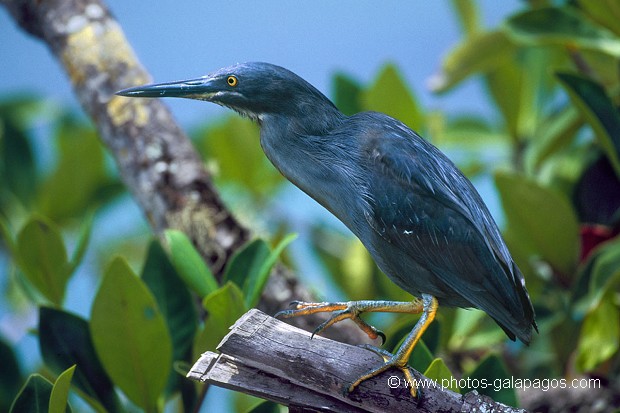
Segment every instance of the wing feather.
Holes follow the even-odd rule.
[[[385,117],[382,121],[383,129],[367,131],[364,149],[370,162],[366,167],[372,170],[368,192],[374,195],[370,212],[365,215],[371,227],[387,241],[395,245],[419,264],[434,274],[452,290],[446,292],[445,301],[449,304],[452,294],[459,295],[488,313],[514,338],[514,332],[525,341],[529,340],[530,326],[533,322],[533,311],[524,283],[523,277],[516,267],[492,217],[475,188],[450,160],[437,149],[398,121]]]

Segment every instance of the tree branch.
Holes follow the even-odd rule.
[[[164,230],[168,228],[179,229],[188,235],[214,272],[218,275],[234,251],[250,239],[250,231],[241,225],[223,204],[199,156],[164,104],[156,99],[129,99],[113,95],[120,89],[150,82],[150,76],[140,64],[126,40],[120,27],[101,0],[0,0],[24,30],[45,42],[63,66],[84,109],[94,121],[102,140],[116,161],[122,179],[142,210],[156,235],[161,238]],[[277,265],[263,294],[260,307],[271,313],[281,309],[294,299],[313,301],[313,297],[291,272],[282,265]],[[334,336],[343,341],[360,341],[366,338],[358,329],[345,326],[333,330]],[[311,317],[297,319],[298,325],[308,328],[321,322],[319,318]]]
[[[248,231],[239,224],[223,205],[213,186],[200,158],[163,103],[159,100],[129,99],[113,95],[118,89],[151,81],[148,73],[141,67],[118,25],[102,2],[95,0],[51,0],[42,2],[34,0],[0,0],[10,11],[22,28],[45,42],[62,64],[83,107],[96,124],[101,138],[114,157],[124,182],[139,204],[156,234],[160,235],[167,228],[183,229],[197,245],[211,265],[218,269],[230,254],[248,239]]]
[[[218,348],[221,354],[207,352],[197,361],[188,374],[188,378],[213,384],[310,411],[369,412],[401,411],[436,412],[492,411],[497,412],[524,412],[524,410],[508,407],[474,391],[462,395],[440,387],[416,371],[415,379],[425,384],[419,386],[421,394],[418,400],[412,397],[401,372],[391,370],[364,382],[347,397],[342,394],[343,388],[362,374],[382,362],[381,358],[369,350],[315,336],[311,341],[309,333],[275,319],[257,310],[250,310],[231,327],[231,332],[223,339]]]

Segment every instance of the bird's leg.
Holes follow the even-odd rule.
[[[380,336],[385,343],[385,335],[374,327],[370,325],[360,318],[359,315],[364,312],[380,312],[409,313],[416,314],[423,311],[423,304],[421,300],[416,299],[410,302],[384,301],[374,301],[368,300],[344,302],[326,303],[328,302],[314,303],[300,302],[296,301],[290,304],[295,308],[288,310],[284,310],[277,313],[275,317],[287,318],[324,312],[333,312],[332,316],[326,321],[321,324],[314,330],[312,335],[317,334],[334,324],[345,319],[351,319],[373,340]]]
[[[417,397],[417,388],[412,374],[407,365],[410,356],[415,346],[427,328],[434,319],[438,306],[438,302],[436,298],[430,295],[422,294],[422,304],[423,308],[421,317],[395,354],[391,355],[378,349],[370,349],[383,357],[385,362],[380,366],[367,372],[361,376],[345,390],[347,393],[353,391],[360,383],[381,373],[393,367],[400,369],[403,373],[407,382],[410,387],[410,391],[413,397]]]

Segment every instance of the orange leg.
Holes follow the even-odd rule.
[[[363,301],[338,302],[330,303],[326,302],[312,303],[295,301],[291,303],[293,309],[280,311],[273,317],[280,318],[289,318],[299,316],[314,314],[321,312],[333,312],[332,316],[326,321],[319,325],[313,332],[313,336],[321,332],[330,326],[345,319],[351,319],[373,340],[380,336],[383,342],[385,341],[385,335],[379,330],[365,322],[359,315],[365,312],[383,312],[406,313],[418,314],[423,310],[421,300],[415,300],[411,302],[381,301],[361,300]]]
[[[347,392],[351,392],[362,382],[368,379],[376,376],[392,367],[400,369],[403,373],[407,381],[410,385],[410,391],[413,397],[417,397],[417,389],[413,375],[407,365],[410,356],[415,346],[423,334],[435,317],[438,306],[438,302],[436,298],[430,295],[422,294],[423,308],[422,315],[414,327],[395,354],[389,358],[382,352],[378,353],[383,357],[385,362],[380,366],[367,372],[360,377],[348,387]]]
[[[360,383],[381,373],[393,367],[400,369],[411,384],[410,391],[415,398],[417,393],[412,375],[407,365],[411,352],[428,326],[433,320],[437,311],[438,303],[436,298],[423,293],[421,300],[417,299],[411,302],[381,301],[359,301],[328,303],[317,303],[293,302],[293,309],[278,312],[275,317],[287,318],[324,312],[333,312],[332,316],[313,331],[313,335],[319,333],[330,326],[345,319],[352,319],[372,340],[380,336],[385,342],[385,335],[381,332],[361,319],[359,315],[364,312],[384,312],[422,314],[419,320],[398,350],[394,355],[381,351],[376,352],[382,356],[385,362],[380,366],[364,374],[344,390],[347,393],[353,391]]]

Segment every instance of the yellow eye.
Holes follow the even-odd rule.
[[[228,85],[233,87],[237,86],[238,82],[238,79],[234,76],[230,75],[232,76],[228,76],[227,81]]]

